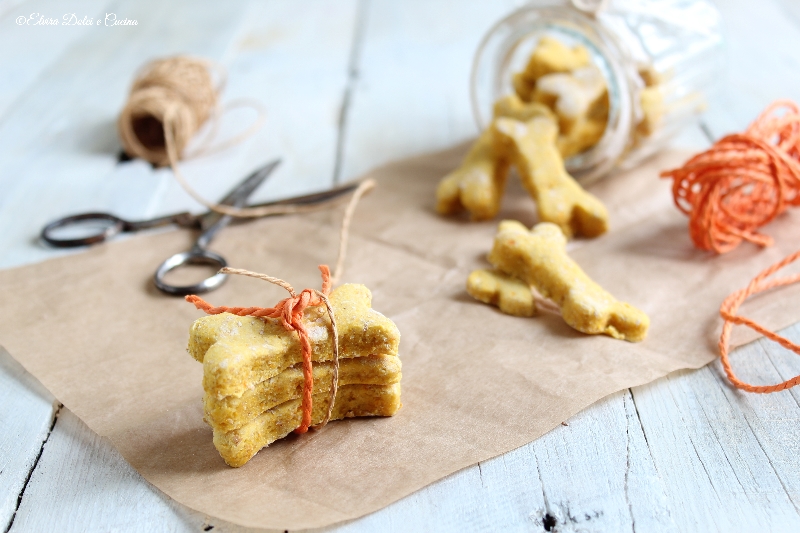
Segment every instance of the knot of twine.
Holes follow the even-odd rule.
[[[297,295],[292,286],[283,280],[266,275],[240,269],[226,268],[220,269],[221,273],[242,275],[264,280],[282,287],[291,295],[270,308],[213,306],[196,295],[187,295],[185,300],[193,304],[196,308],[212,315],[226,312],[239,316],[250,316],[264,318],[278,318],[286,331],[297,331],[301,346],[304,382],[301,402],[302,416],[300,426],[295,429],[295,433],[306,433],[311,423],[313,404],[313,383],[312,348],[307,329],[302,321],[305,311],[308,307],[324,304],[330,318],[333,338],[333,376],[326,415],[318,427],[323,427],[330,419],[338,388],[339,353],[338,348],[338,332],[333,311],[328,298],[331,288],[331,275],[327,265],[318,265],[322,278],[322,290],[305,289]]]
[[[745,325],[800,356],[800,346],[758,324],[750,319],[736,314],[740,306],[749,296],[769,290],[773,288],[789,285],[800,281],[800,273],[771,280],[766,279],[777,271],[800,258],[800,250],[764,270],[760,273],[743,289],[736,291],[725,299],[720,308],[720,314],[724,321],[723,327],[719,342],[719,347],[722,366],[731,383],[738,388],[749,392],[760,393],[770,393],[784,390],[796,386],[800,381],[800,375],[775,385],[757,386],[746,383],[737,378],[731,366],[729,359],[729,348],[730,336],[733,325]]]
[[[672,191],[676,206],[690,217],[689,232],[696,247],[722,254],[735,248],[744,240],[762,246],[769,246],[774,242],[771,238],[755,231],[782,213],[790,206],[800,205],[800,108],[792,101],[782,100],[775,102],[765,109],[745,132],[729,135],[719,140],[708,150],[693,157],[680,168],[662,172],[661,177],[673,179]]]

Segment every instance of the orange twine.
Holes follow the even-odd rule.
[[[769,393],[788,389],[800,383],[800,375],[776,385],[757,386],[746,383],[740,380],[735,376],[728,358],[730,333],[734,324],[747,326],[795,353],[800,355],[800,346],[769,330],[749,319],[736,314],[740,306],[749,296],[766,291],[773,288],[789,285],[800,281],[800,273],[768,281],[765,279],[775,272],[800,258],[800,250],[766,269],[756,276],[746,288],[736,291],[725,299],[720,308],[720,314],[724,320],[719,346],[722,365],[729,379],[736,387],[749,392],[762,393]]]
[[[290,331],[297,331],[302,350],[304,383],[302,398],[302,416],[301,425],[294,431],[301,434],[307,432],[311,422],[313,402],[312,396],[313,388],[313,370],[311,356],[312,349],[307,330],[302,321],[305,309],[310,306],[317,306],[325,303],[331,289],[331,279],[329,267],[325,265],[318,265],[322,276],[322,292],[306,288],[298,295],[287,283],[276,283],[286,288],[290,292],[290,296],[280,301],[273,308],[249,307],[245,308],[241,307],[213,306],[196,295],[186,295],[186,300],[208,314],[230,313],[239,316],[251,316],[263,318],[279,318],[284,328]],[[271,277],[272,282],[282,281]],[[332,398],[329,413],[333,403]]]
[[[690,217],[689,230],[694,244],[701,249],[724,253],[736,248],[743,239],[761,246],[770,246],[774,241],[768,236],[758,233],[756,229],[768,223],[791,206],[800,205],[800,108],[794,102],[783,100],[775,102],[765,109],[744,133],[728,135],[717,142],[708,150],[693,157],[681,168],[661,172],[661,177],[673,179],[673,195],[676,206]]]
[[[721,254],[733,250],[744,240],[765,247],[773,244],[773,238],[755,231],[792,206],[800,205],[800,107],[792,101],[780,100],[769,105],[744,132],[723,137],[708,150],[693,157],[681,168],[661,172],[661,177],[674,179],[672,189],[675,206],[690,217],[689,232],[696,247]],[[768,393],[784,390],[800,383],[800,375],[776,385],[756,386],[740,381],[734,373],[729,360],[730,335],[733,325],[744,325],[800,355],[800,346],[749,319],[735,314],[748,296],[800,281],[800,273],[766,282],[770,275],[800,258],[800,250],[764,270],[743,289],[736,291],[725,299],[719,310],[724,322],[719,344],[721,363],[732,385],[749,392]]]

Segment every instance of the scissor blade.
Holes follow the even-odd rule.
[[[361,182],[357,181],[342,185],[323,191],[290,198],[251,205],[247,207],[255,208],[284,205],[291,205],[304,206],[324,203],[352,192],[359,186]]]
[[[254,171],[232,189],[224,198],[219,201],[220,205],[239,207],[245,206],[248,198],[264,181],[280,163],[281,159],[277,159],[268,163]],[[221,219],[224,215],[211,211],[202,217],[201,222],[201,229],[204,230],[208,229]]]

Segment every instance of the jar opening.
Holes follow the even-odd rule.
[[[599,141],[587,149],[566,159],[565,166],[572,176],[585,183],[603,176],[619,161],[626,149],[632,128],[632,99],[629,84],[620,58],[621,54],[613,39],[593,19],[573,9],[530,7],[511,14],[493,27],[480,45],[473,64],[472,81],[472,102],[475,119],[481,130],[490,125],[494,101],[513,92],[513,74],[522,71],[542,38],[551,37],[570,47],[583,46],[589,53],[590,63],[599,70],[605,80],[609,105],[606,127]]]

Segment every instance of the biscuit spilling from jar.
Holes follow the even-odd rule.
[[[605,132],[609,109],[608,93],[604,77],[597,67],[592,65],[569,72],[548,74],[538,79],[532,96],[532,101],[544,103],[553,108],[558,119],[559,127],[557,145],[562,157],[566,158],[584,151],[599,142]]]
[[[556,39],[544,36],[532,55],[524,71],[515,77],[516,92],[499,99],[494,106],[493,122],[479,137],[459,167],[442,179],[437,190],[437,211],[448,216],[467,210],[473,220],[487,220],[495,217],[499,211],[510,167],[515,165],[526,187],[537,203],[541,220],[557,222],[569,235],[597,236],[607,229],[607,216],[603,207],[591,195],[585,202],[579,199],[587,196],[564,168],[563,157],[578,153],[595,144],[604,134],[608,113],[608,95],[604,78],[597,68],[590,64],[588,51],[580,46],[569,48]],[[554,135],[548,135],[515,136],[502,128],[507,119],[518,121],[524,127],[536,118],[555,125]],[[534,167],[530,155],[538,151],[549,156]],[[590,218],[580,210],[591,203]]]
[[[473,145],[459,167],[442,179],[437,189],[437,212],[446,215],[452,215],[464,210],[470,213],[472,220],[487,220],[495,217],[500,209],[501,201],[508,175],[510,163],[504,155],[495,150],[494,131],[488,127]],[[520,120],[528,120],[537,116],[555,117],[552,111],[545,105],[538,103],[526,103],[515,95],[510,95],[497,101],[494,108],[495,117],[510,117]]]
[[[437,189],[437,211],[442,214],[451,215],[466,209],[474,220],[487,220],[496,216],[499,211],[509,169],[508,161],[496,154],[493,148],[494,143],[491,130],[487,128],[473,145],[460,166],[442,179]]]
[[[605,334],[617,339],[637,342],[645,339],[649,326],[649,318],[645,313],[625,302],[620,302],[586,275],[584,271],[566,253],[567,239],[558,226],[550,223],[539,223],[530,230],[517,221],[502,221],[499,226],[492,249],[488,256],[489,262],[497,269],[524,282],[538,291],[542,296],[551,300],[558,306],[566,323],[578,331],[588,334]]]
[[[300,425],[303,384],[301,346],[296,333],[285,329],[278,319],[243,317],[224,313],[199,318],[191,327],[188,350],[191,356],[203,363],[204,419],[212,427],[214,444],[227,465],[241,467],[262,448],[287,435]],[[334,403],[331,420],[362,416],[392,416],[400,407],[401,364],[398,353],[400,335],[395,323],[371,308],[371,293],[364,285],[347,284],[334,289],[329,298],[335,315],[339,336],[339,389]],[[311,339],[314,383],[313,394],[312,425],[320,423],[328,409],[328,395],[333,373],[333,345],[328,315],[322,307],[307,308],[303,321]]]
[[[634,145],[637,144],[654,133],[658,127],[665,112],[662,89],[661,91],[661,78],[657,72],[651,68],[644,68],[639,70],[639,74],[644,84],[639,97],[642,114],[640,121],[636,125],[635,132]]]
[[[505,118],[496,119],[492,127],[496,144],[495,151],[506,155],[519,171],[523,184],[536,202],[540,220],[557,224],[567,236],[580,235],[595,237],[606,232],[608,228],[608,213],[602,202],[582,188],[566,171],[563,160],[556,146],[556,140],[558,128],[555,121],[546,117],[536,117],[526,122]]]
[[[530,101],[538,79],[545,75],[568,72],[588,66],[591,62],[588,50],[584,46],[568,47],[559,40],[549,36],[544,36],[539,41],[523,71],[513,75],[512,82],[516,93],[525,101]]]

